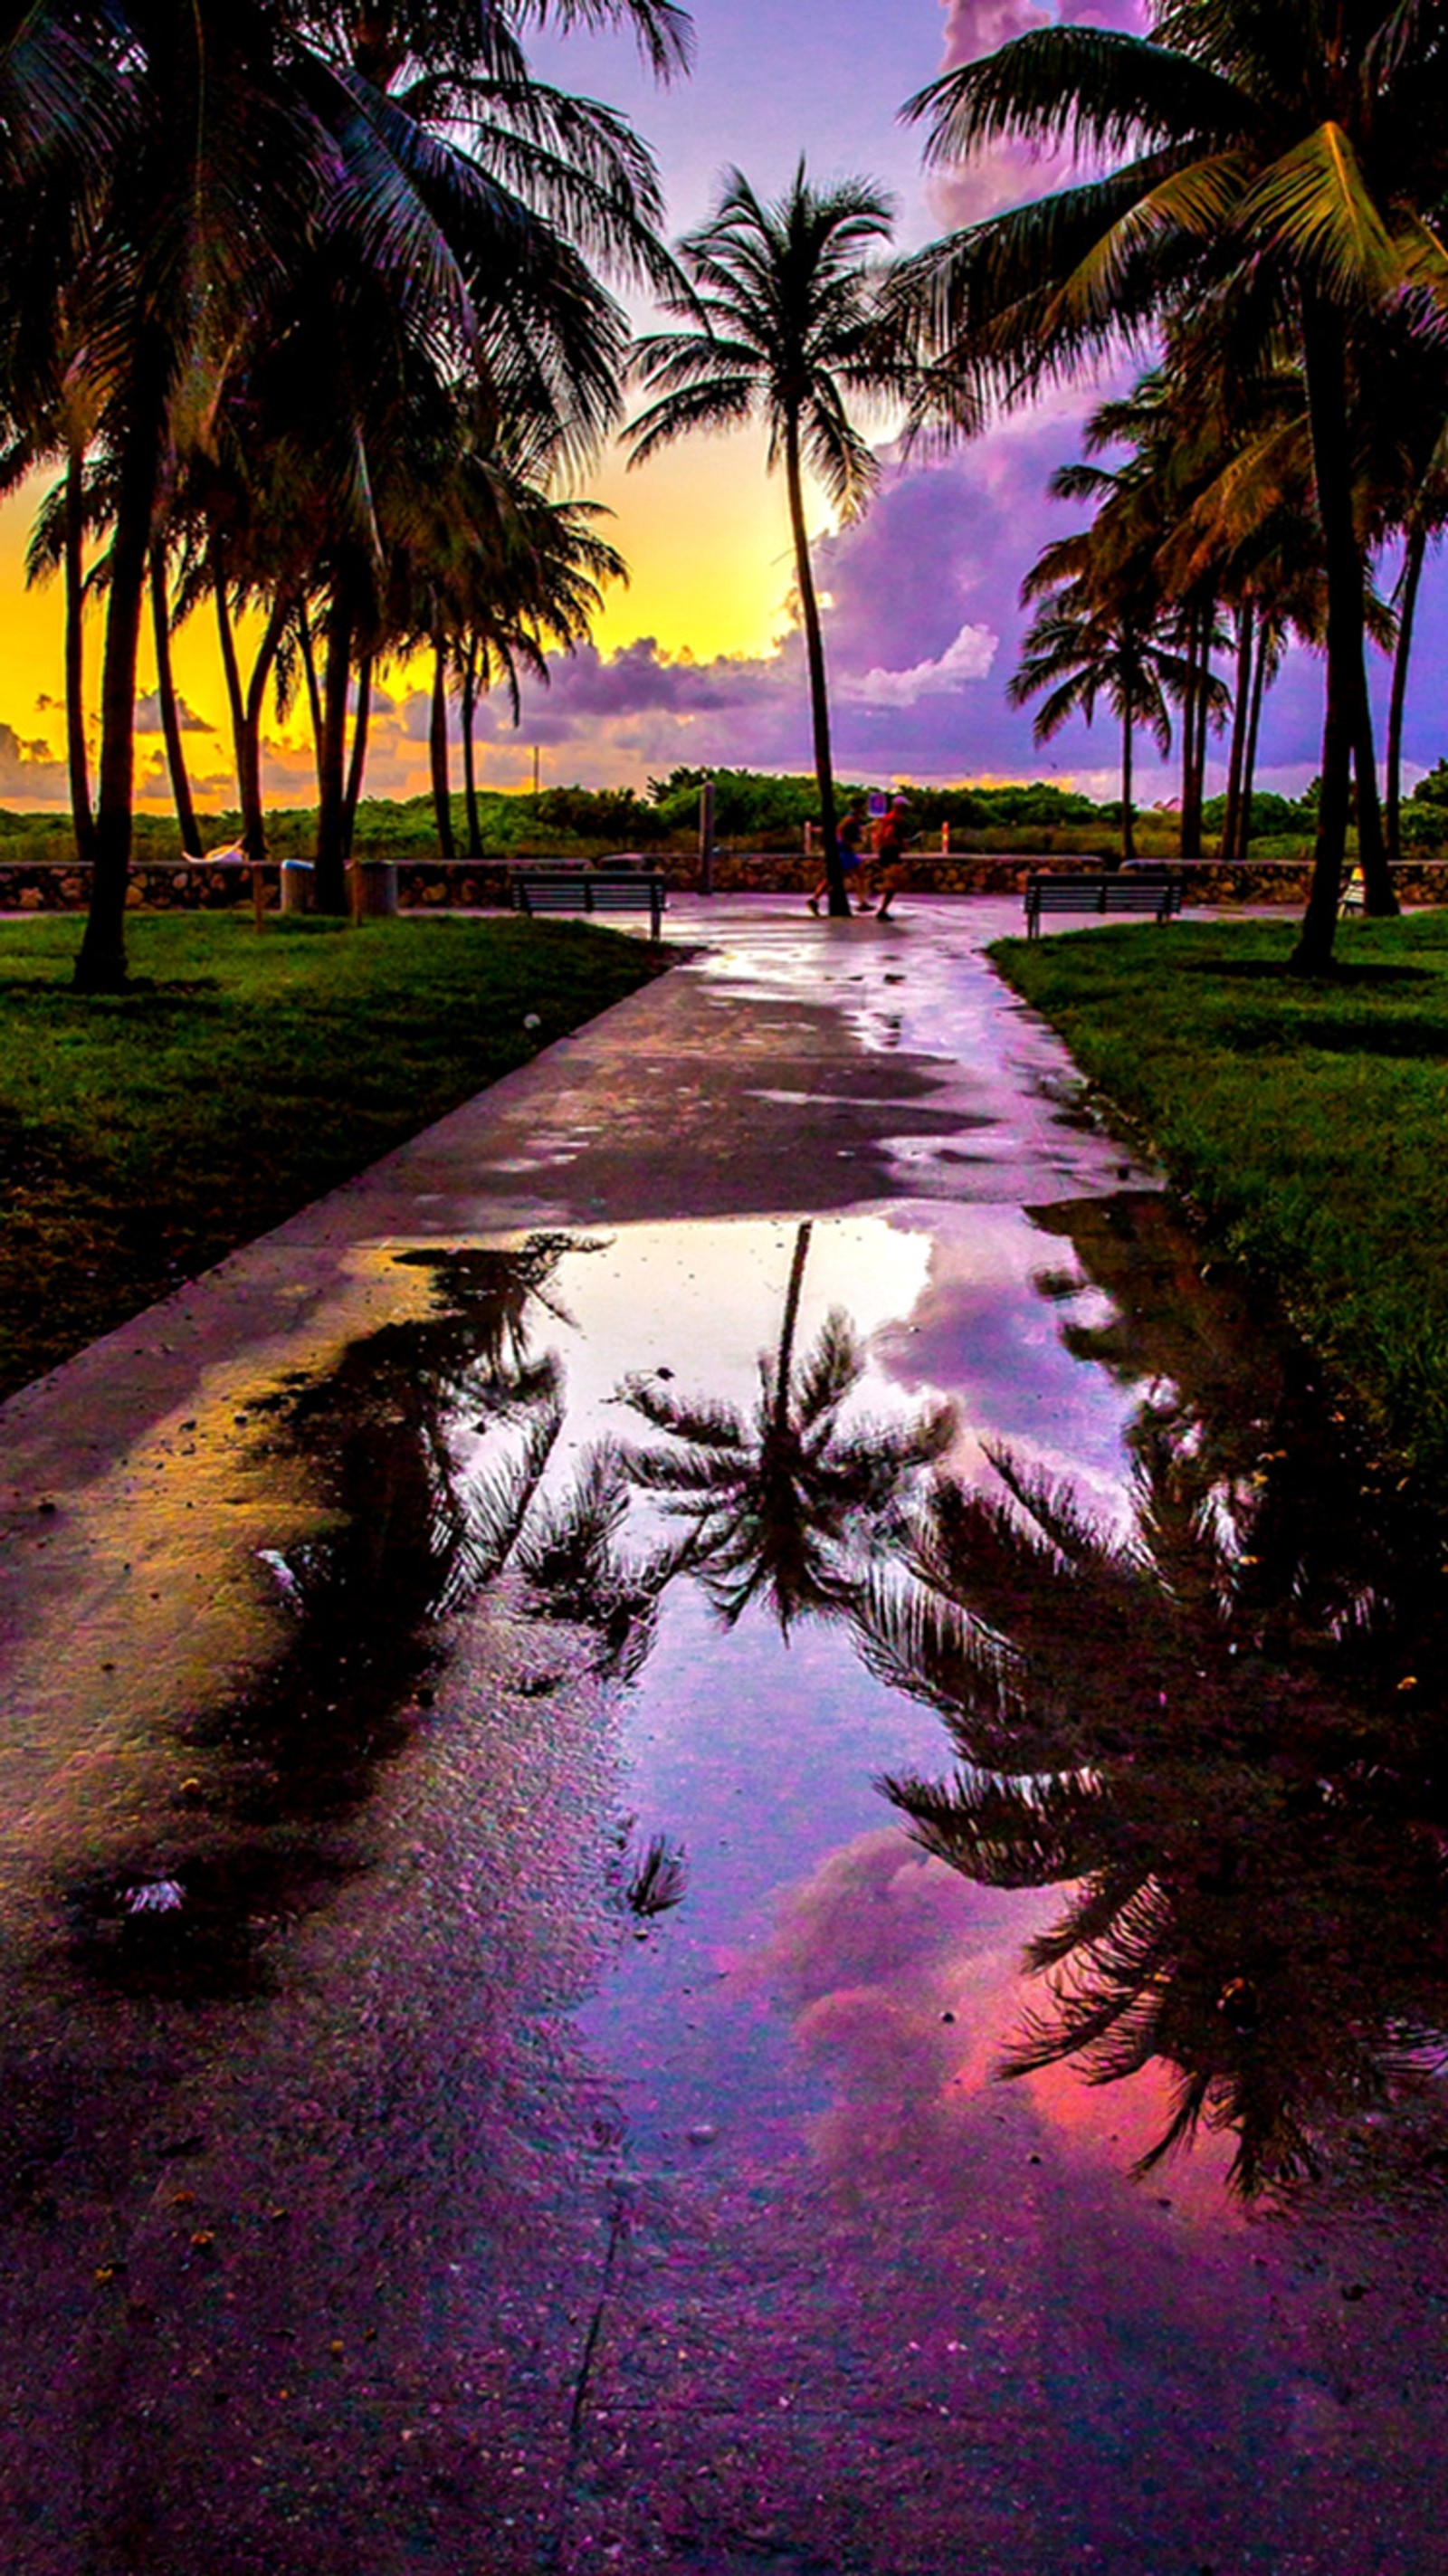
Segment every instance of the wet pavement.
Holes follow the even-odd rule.
[[[680,2576],[1239,2576],[1441,2570],[1436,2479],[1448,2431],[1447,1770],[1442,1723],[1443,1542],[1237,1279],[1216,1273],[978,953],[1016,908],[922,902],[899,924],[814,925],[769,904],[680,910],[699,957],[5,1409],[0,2030],[0,2546],[25,2576],[677,2570]]]

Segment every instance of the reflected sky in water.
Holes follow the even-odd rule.
[[[1247,1330],[1154,1198],[1041,1212],[931,1210],[816,1222],[624,1229],[562,1258],[552,1335],[567,1388],[564,1421],[541,1492],[556,1507],[601,1441],[636,1455],[670,1413],[768,1410],[784,1329],[796,1386],[836,1313],[849,1313],[860,1347],[838,1425],[903,1424],[948,1400],[954,1426],[937,1471],[919,1468],[860,1542],[860,1599],[824,1600],[783,1624],[762,1595],[732,1620],[710,1598],[709,1549],[666,1570],[619,1700],[621,1782],[635,1849],[654,1838],[688,1857],[684,1903],[643,1925],[578,2019],[642,2166],[810,2154],[841,2174],[902,2151],[949,2207],[972,2124],[1011,2121],[1136,2202],[1228,2225],[1232,2194],[1320,2178],[1324,2124],[1378,2119],[1402,2096],[1431,2114],[1438,2053],[1436,1763],[1423,1761],[1418,1685],[1391,1708],[1409,1779],[1400,1797],[1360,1796],[1366,1730],[1383,1722],[1383,1670],[1439,1617],[1430,1571],[1364,1542],[1362,1480],[1374,1474],[1299,1380],[1303,1364]],[[1091,1560],[1060,1591],[1055,1649],[1041,1646],[1042,1602],[1022,1596],[1019,1640],[1002,1594],[973,1603],[964,1578],[947,1606],[1014,1663],[1015,1717],[992,1674],[952,1678],[939,1638],[914,1661],[888,1616],[946,1596],[918,1582],[933,1472],[973,1522],[971,1569],[992,1532],[1029,1526],[1032,1495],[1055,1495]],[[1323,1950],[1364,1941],[1385,1869],[1410,1886],[1420,1971],[1375,2005],[1371,1974],[1331,1983]],[[619,1547],[647,1553],[678,1538],[679,1494],[634,1490],[618,1505]],[[1304,1743],[1267,1740],[1287,1708]],[[1028,1707],[1031,1652],[1050,1706]],[[951,1755],[965,1763],[966,1808],[950,1784]],[[1297,1869],[1290,1902],[1263,1881]],[[1191,1630],[1191,1583],[1211,1592]],[[1175,2126],[1182,2151],[1152,2171]]]

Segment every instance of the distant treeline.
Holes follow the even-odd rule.
[[[662,852],[696,847],[704,770],[679,767],[637,791],[558,785],[539,794],[482,790],[478,797],[481,848],[472,855],[505,859],[543,853],[585,856],[634,849]],[[960,848],[1101,847],[1120,831],[1121,807],[1047,782],[953,786],[906,785],[915,830],[930,844],[946,821]],[[814,778],[729,769],[714,772],[716,842],[738,848],[796,849],[805,823],[818,817]],[[356,819],[358,855],[427,859],[437,856],[437,820],[431,795],[405,800],[363,799]],[[1285,855],[1309,846],[1316,826],[1316,782],[1299,800],[1257,790],[1251,801],[1251,841],[1261,856]],[[0,810],[0,857],[75,861],[75,845],[69,816]],[[1448,760],[1440,760],[1403,804],[1404,845],[1419,854],[1448,853]],[[314,807],[270,811],[267,837],[272,857],[310,857],[317,827]],[[179,855],[173,818],[136,817],[136,859],[158,861]],[[206,847],[217,848],[238,836],[241,816],[233,810],[207,818]],[[1175,830],[1175,816],[1166,809],[1140,816],[1144,849],[1154,856],[1157,836]],[[1209,840],[1222,829],[1226,798],[1208,799],[1202,815]],[[466,815],[458,797],[454,816],[460,851],[466,853]],[[872,781],[845,783],[844,795],[869,793]]]

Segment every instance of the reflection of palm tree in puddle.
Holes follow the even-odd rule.
[[[1235,2135],[1234,2181],[1246,2192],[1308,2176],[1350,2149],[1351,2123],[1422,2080],[1448,2048],[1448,1756],[1421,1677],[1441,1672],[1439,1586],[1426,1583],[1422,1550],[1390,1566],[1382,1532],[1328,1464],[1282,1442],[1248,1409],[1235,1436],[1160,1379],[1134,1424],[1134,1528],[1122,1539],[1092,1523],[1066,1494],[997,1452],[1004,1500],[941,1483],[906,1546],[907,1572],[878,1568],[858,1625],[863,1653],[883,1677],[940,1710],[960,1761],[952,1780],[886,1782],[926,1848],[981,1884],[1017,1888],[1077,1883],[1060,1921],[1026,1955],[1050,1994],[1005,2060],[1011,2074],[1074,2058],[1088,2081],[1106,2084],[1161,2059],[1176,2076],[1173,2114],[1145,2168],[1205,2122]],[[1316,1487],[1311,1511],[1296,1508],[1305,1479]],[[1138,1350],[1136,1376],[1151,1379],[1150,1353]]]
[[[859,1587],[861,1550],[880,1544],[918,1470],[939,1459],[953,1436],[956,1416],[949,1405],[927,1406],[910,1423],[842,1422],[843,1409],[863,1378],[864,1354],[845,1315],[832,1310],[804,1359],[795,1359],[800,1303],[813,1226],[803,1222],[797,1232],[777,1352],[760,1358],[760,1396],[750,1416],[733,1406],[678,1397],[656,1378],[630,1377],[623,1388],[628,1404],[671,1444],[627,1449],[621,1462],[631,1485],[662,1498],[665,1516],[686,1526],[670,1567],[694,1572],[726,1626],[733,1626],[755,1599],[766,1603],[785,1634],[802,1613],[836,1614],[849,1607]]]
[[[358,1858],[336,1832],[368,1799],[379,1764],[404,1743],[428,1697],[438,1615],[459,1608],[499,1574],[519,1547],[562,1421],[561,1374],[556,1358],[532,1352],[534,1310],[560,1316],[552,1282],[564,1254],[590,1248],[569,1236],[535,1236],[520,1251],[403,1256],[433,1271],[433,1311],[383,1328],[351,1347],[328,1379],[294,1385],[259,1407],[278,1418],[280,1444],[303,1458],[330,1511],[325,1532],[267,1560],[279,1578],[290,1619],[285,1647],[243,1696],[188,1722],[183,1737],[194,1750],[226,1752],[226,1771],[195,1782],[193,1806],[145,1835],[144,1859],[114,1861],[67,1892],[79,1945],[111,1977],[212,1987],[250,1976],[251,1935]],[[159,1884],[181,1891],[181,1903],[137,1902]]]

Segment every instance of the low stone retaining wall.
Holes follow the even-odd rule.
[[[253,874],[248,866],[141,862],[133,866],[127,896],[128,908],[135,912],[251,910]],[[399,899],[405,909],[507,907],[510,870],[505,862],[443,864],[418,861],[398,863]],[[0,864],[0,913],[78,912],[87,908],[92,874],[86,863],[41,862],[20,866]],[[280,864],[272,860],[261,870],[264,908],[275,912],[280,904]]]
[[[1023,896],[1031,872],[1065,873],[1101,867],[1096,858],[1001,856],[984,853],[915,853],[907,858],[907,883],[916,892],[961,895]],[[252,902],[251,871],[244,866],[147,862],[134,866],[127,898],[132,911],[249,909]],[[1306,858],[1225,865],[1209,859],[1182,865],[1187,905],[1302,906],[1309,890],[1310,863]],[[504,909],[509,901],[510,864],[501,860],[443,862],[407,859],[397,863],[399,903],[406,911]],[[90,871],[84,864],[40,861],[22,865],[0,864],[0,913],[80,912],[89,901]],[[810,892],[820,875],[820,862],[800,855],[729,855],[715,858],[714,887],[718,894]],[[1448,860],[1404,862],[1393,874],[1398,893],[1409,904],[1448,904]],[[677,892],[696,891],[699,871],[693,857],[652,860]],[[263,902],[269,911],[279,908],[280,864],[271,861],[263,870]]]

